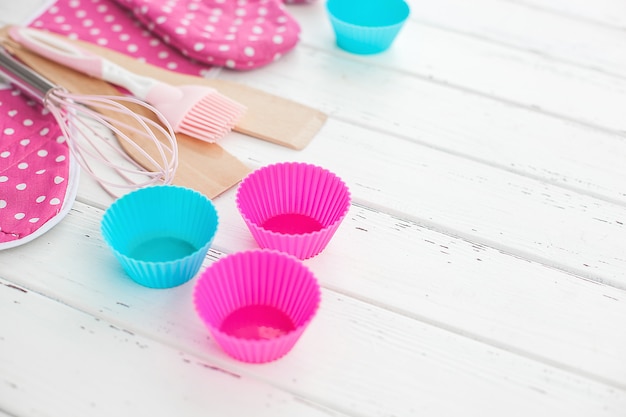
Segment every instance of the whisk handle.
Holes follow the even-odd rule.
[[[102,78],[103,66],[102,58],[83,49],[62,40],[62,39],[47,32],[26,27],[16,26],[12,26],[9,30],[10,37],[16,42],[43,57],[96,78]]]
[[[43,104],[47,93],[56,87],[55,85],[19,61],[8,52],[4,47],[0,46],[0,77],[2,77],[25,93]]]
[[[171,90],[171,87],[151,78],[133,73],[101,56],[96,55],[47,32],[26,27],[12,26],[8,32],[14,41],[45,58],[91,76],[125,88],[140,100],[145,100],[154,89]],[[176,96],[180,93],[175,89],[170,94]]]

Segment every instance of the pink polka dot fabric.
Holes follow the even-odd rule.
[[[267,65],[294,48],[299,40],[300,26],[292,16],[288,14],[281,0],[59,0],[32,22],[30,26],[101,45],[157,66],[181,73],[203,76],[212,66],[220,66],[238,70],[247,70]],[[290,0],[294,3],[305,3],[311,0]]]
[[[4,249],[28,242],[51,228],[68,212],[75,198],[78,172],[65,140],[54,118],[41,106],[25,98],[19,91],[3,87],[0,90],[0,249]]]
[[[135,17],[143,23],[160,38],[186,55],[200,62],[242,70],[256,68],[267,64],[279,58],[294,47],[299,40],[300,26],[294,18],[288,14],[281,0],[114,0],[134,12]]]
[[[30,26],[35,28],[48,30],[74,39],[78,39],[106,47],[159,67],[186,74],[202,76],[211,67],[206,63],[199,63],[191,60],[172,47],[163,42],[138,22],[128,10],[118,5],[112,0],[58,0],[41,15],[31,22]]]

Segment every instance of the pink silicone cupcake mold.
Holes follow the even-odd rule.
[[[324,168],[307,163],[295,162],[285,162],[265,166],[249,174],[240,184],[237,191],[236,202],[238,209],[251,233],[260,247],[275,249],[291,254],[301,259],[305,259],[315,256],[324,250],[348,212],[350,205],[350,193],[345,183],[336,175]]]
[[[319,284],[311,271],[293,256],[273,250],[256,249],[229,255],[212,264],[199,277],[194,290],[194,302],[197,313],[208,328],[214,340],[228,355],[240,361],[252,363],[263,363],[279,359],[288,353],[299,339],[317,312],[321,298]]]

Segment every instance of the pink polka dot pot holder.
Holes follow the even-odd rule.
[[[251,69],[265,65],[279,58],[297,44],[300,31],[300,26],[294,18],[286,12],[282,0],[115,0],[118,4],[123,5],[133,12],[136,18],[167,43],[182,51],[183,54],[200,62],[236,69]]]
[[[26,243],[48,231],[68,213],[75,198],[78,182],[78,168],[70,154],[69,149],[55,120],[43,107],[27,99],[18,91],[0,85],[0,249],[6,249]]]

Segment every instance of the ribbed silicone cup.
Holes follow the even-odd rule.
[[[194,302],[197,313],[206,325],[217,344],[230,356],[240,361],[252,363],[262,363],[276,360],[289,353],[317,312],[321,299],[320,287],[312,272],[295,257],[275,250],[255,249],[226,256],[205,269],[198,279],[194,291]]]
[[[194,277],[199,270],[217,231],[218,215],[212,202],[202,194],[189,188],[170,185],[158,185],[135,190],[118,199],[105,211],[101,224],[102,235],[127,274],[138,284],[152,288],[168,288],[180,285]]]
[[[409,5],[403,0],[361,0],[356,3],[350,0],[328,0],[326,6],[330,22],[335,32],[337,45],[346,51],[358,54],[372,54],[382,52],[388,49],[405,23],[410,13]]]
[[[262,167],[245,177],[237,189],[236,202],[238,209],[251,233],[260,247],[280,250],[302,259],[313,257],[323,251],[335,233],[350,208],[350,193],[344,182],[336,175],[324,168],[310,164],[299,162],[283,162]]]

